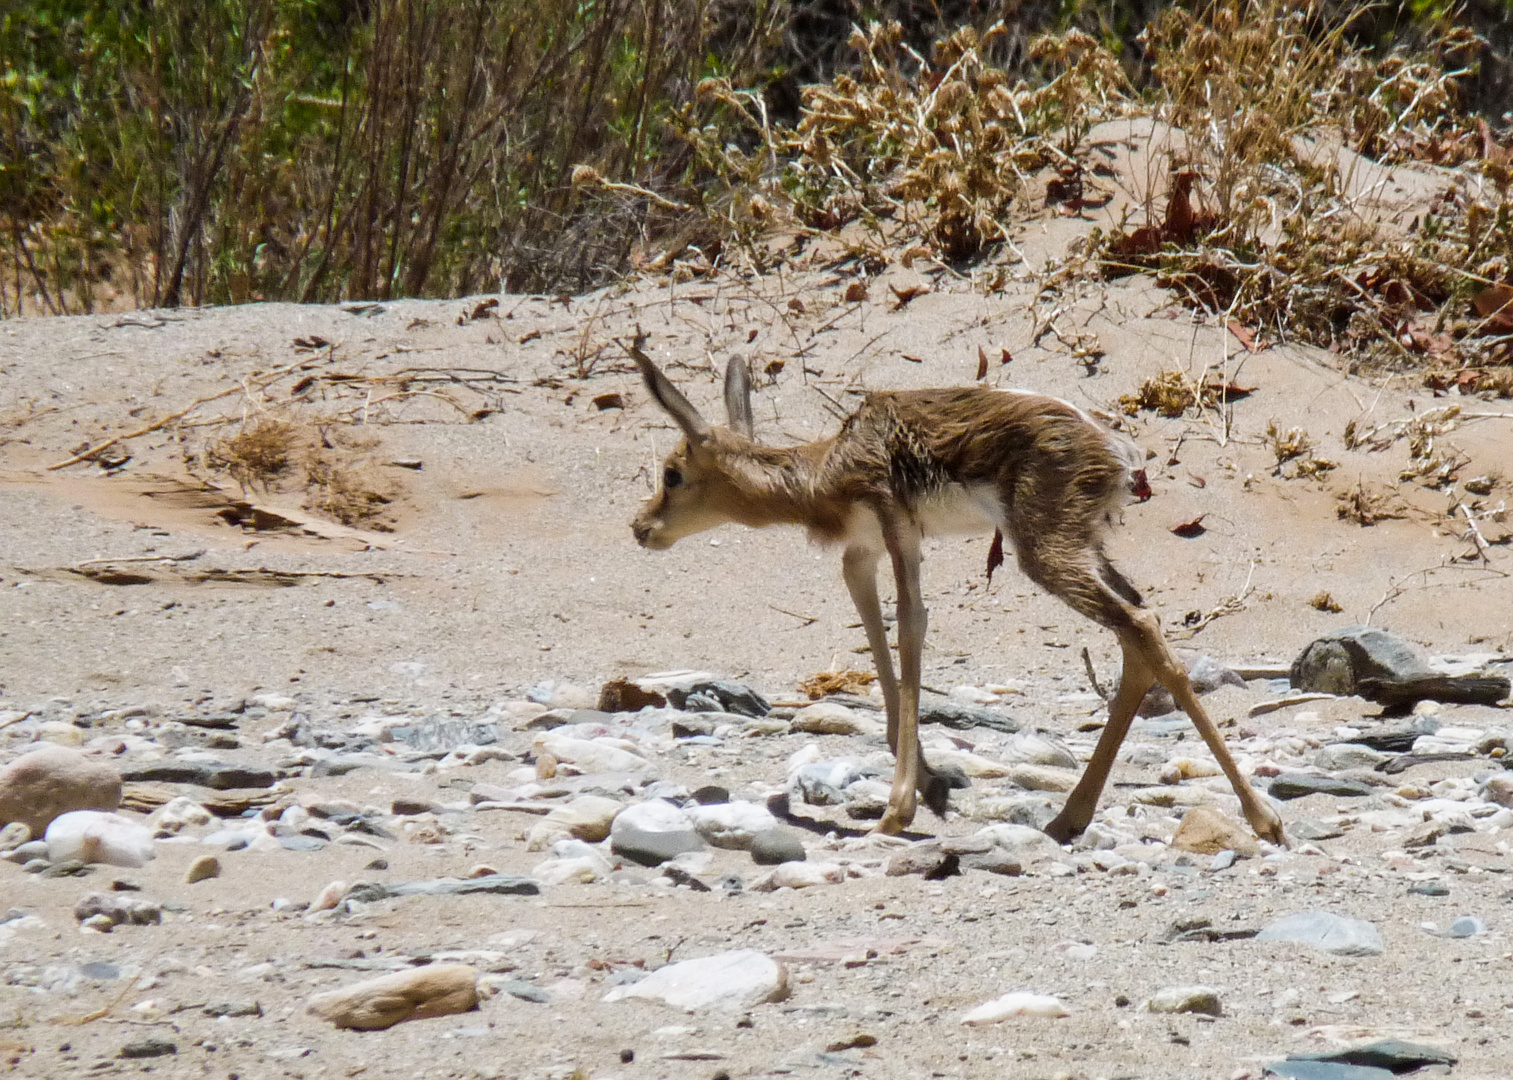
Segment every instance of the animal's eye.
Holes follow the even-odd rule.
[[[663,483],[666,488],[675,488],[681,486],[684,481],[682,473],[677,469],[673,467],[668,467],[664,470]]]

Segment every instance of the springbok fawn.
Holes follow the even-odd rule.
[[[1101,736],[1083,775],[1046,832],[1062,843],[1086,829],[1140,701],[1158,680],[1188,714],[1240,799],[1247,821],[1261,838],[1284,844],[1281,820],[1242,775],[1139,594],[1108,560],[1102,546],[1113,515],[1144,482],[1139,448],[1064,401],[1020,391],[960,388],[869,394],[834,436],[794,447],[767,447],[754,440],[749,374],[743,361],[728,364],[723,385],[729,428],[712,427],[646,355],[634,344],[628,347],[654,399],[674,420],[685,437],[665,460],[659,492],[641,508],[631,527],[641,546],[663,550],[685,537],[730,521],[750,526],[802,525],[813,539],[842,546],[844,579],[865,629],[887,711],[888,742],[897,762],[887,810],[876,829],[895,834],[911,824],[918,791],[937,814],[945,809],[948,786],[925,762],[917,734],[921,656],[927,621],[920,588],[921,539],[927,535],[999,531],[1011,541],[1025,574],[1075,610],[1116,633],[1123,651],[1123,672]],[[899,675],[896,679],[876,588],[877,563],[887,553],[896,579]]]

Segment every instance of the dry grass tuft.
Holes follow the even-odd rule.
[[[1407,516],[1398,508],[1396,494],[1368,489],[1363,482],[1358,482],[1356,486],[1338,495],[1336,509],[1338,518],[1355,522],[1364,527],[1369,527],[1383,520],[1400,519]]]
[[[1343,611],[1342,606],[1333,598],[1331,593],[1327,591],[1320,591],[1308,601],[1309,606],[1322,612],[1331,613],[1339,613]]]
[[[1183,372],[1170,369],[1146,380],[1134,395],[1122,395],[1119,399],[1120,406],[1127,415],[1134,416],[1141,410],[1154,411],[1167,418],[1178,418],[1199,402],[1199,394],[1197,388]]]
[[[287,473],[299,445],[305,436],[292,424],[283,420],[263,419],[229,437],[212,442],[204,452],[206,463],[214,469],[228,473],[246,491],[259,489],[270,490],[273,484]]]
[[[852,670],[835,672],[823,672],[817,673],[801,681],[798,688],[812,700],[818,700],[831,694],[842,693],[865,695],[869,685],[875,681],[876,677],[874,673]]]
[[[385,516],[397,493],[393,482],[381,471],[372,457],[379,444],[376,438],[355,435],[344,427],[295,422],[266,417],[243,427],[237,434],[209,442],[198,459],[213,474],[231,475],[245,494],[260,492],[267,494],[300,492],[305,508],[345,524],[385,532],[393,527]]]

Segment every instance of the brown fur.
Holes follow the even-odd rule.
[[[916,789],[934,809],[944,809],[944,785],[923,760],[917,737],[920,656],[927,618],[919,590],[919,543],[943,503],[954,499],[993,520],[1009,536],[1025,574],[1079,612],[1116,632],[1124,652],[1124,672],[1102,737],[1078,787],[1047,831],[1063,840],[1085,829],[1136,707],[1154,681],[1167,686],[1194,722],[1242,800],[1247,818],[1260,835],[1282,843],[1281,822],[1242,777],[1135,589],[1110,563],[1102,547],[1115,510],[1128,499],[1141,457],[1134,446],[1063,401],[1031,394],[963,388],[871,394],[831,438],[782,449],[753,442],[745,368],[728,368],[725,394],[733,428],[711,428],[644,354],[631,350],[655,399],[680,425],[686,437],[664,464],[664,483],[632,523],[641,544],[664,549],[684,536],[730,521],[753,526],[800,524],[817,540],[844,545],[845,578],[867,632],[888,712],[890,742],[899,764],[882,831],[897,832],[912,820]],[[875,590],[876,563],[887,553],[898,585],[900,674],[896,680]]]

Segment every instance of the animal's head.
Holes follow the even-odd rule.
[[[681,538],[742,518],[743,496],[738,469],[732,466],[751,445],[753,430],[749,374],[744,360],[732,359],[725,368],[724,393],[729,428],[712,427],[671,382],[639,348],[631,346],[630,351],[653,398],[684,433],[679,445],[664,459],[658,492],[642,506],[631,527],[641,546],[656,550],[666,549]]]

